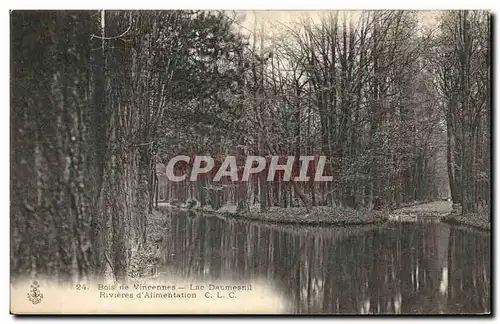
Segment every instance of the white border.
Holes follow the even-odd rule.
[[[473,0],[435,1],[431,0],[409,1],[388,0],[378,1],[361,0],[345,1],[308,0],[303,2],[282,0],[278,1],[260,0],[255,0],[244,2],[239,2],[232,0],[216,0],[208,1],[194,0],[172,1],[155,1],[147,0],[138,2],[133,0],[113,1],[107,1],[91,0],[78,2],[68,1],[56,1],[52,0],[40,2],[22,0],[24,1],[13,1],[8,7],[12,9],[123,9],[217,9],[278,10],[293,10],[346,9],[417,9],[421,10],[430,9],[493,9],[498,1],[488,0]]]

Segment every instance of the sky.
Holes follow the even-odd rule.
[[[309,19],[315,24],[320,23],[322,18],[327,17],[330,13],[334,13],[336,11],[324,11],[320,10],[314,11],[295,11],[291,10],[285,11],[259,10],[255,11],[237,11],[238,17],[243,17],[240,25],[242,33],[251,34],[255,29],[255,23],[259,29],[263,21],[265,24],[266,33],[270,33],[280,28],[280,26],[291,26],[295,23],[299,23],[305,19]],[[425,11],[423,10],[418,12],[418,16],[421,23],[430,27],[435,27],[437,24],[437,18],[441,11]],[[345,16],[347,20],[352,19],[356,22],[359,17],[361,11],[339,11],[339,19]]]

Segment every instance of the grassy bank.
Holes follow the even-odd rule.
[[[453,210],[450,214],[446,216],[441,218],[442,221],[449,224],[459,225],[463,225],[476,228],[481,230],[490,231],[491,227],[490,212],[485,208],[481,208],[475,213],[462,214],[461,207],[457,206],[454,206]]]
[[[188,210],[200,212],[208,214],[221,215],[228,217],[258,221],[263,221],[271,223],[293,225],[334,226],[372,224],[382,222],[388,219],[388,211],[358,211],[353,209],[342,207],[318,206],[311,207],[309,211],[304,207],[292,207],[288,208],[272,207],[266,212],[261,212],[258,206],[252,206],[248,212],[237,212],[236,206],[224,206],[217,211],[205,205],[204,207],[194,207]]]

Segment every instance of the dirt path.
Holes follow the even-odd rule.
[[[436,201],[428,203],[407,207],[403,208],[392,211],[389,216],[389,220],[401,220],[418,218],[425,217],[443,217],[451,213],[452,209],[452,203],[447,201]]]

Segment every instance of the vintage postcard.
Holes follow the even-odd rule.
[[[10,14],[10,270],[10,309],[13,314],[423,314],[491,314],[491,77],[492,19],[489,10],[408,11],[402,10],[354,11],[96,10],[13,10]]]

